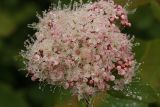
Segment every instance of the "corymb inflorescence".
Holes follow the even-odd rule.
[[[137,63],[134,58],[134,54],[132,51],[133,43],[133,39],[126,34],[121,32],[119,25],[130,28],[131,24],[128,20],[127,15],[127,11],[121,6],[116,4],[111,0],[98,0],[97,2],[82,4],[74,4],[71,10],[70,6],[63,9],[57,8],[51,9],[43,14],[43,17],[39,17],[39,22],[34,26],[37,30],[35,34],[36,38],[32,44],[25,46],[28,48],[22,54],[23,58],[27,59],[26,64],[26,68],[33,81],[43,81],[49,84],[53,85],[62,86],[66,89],[70,89],[74,95],[77,95],[81,97],[84,95],[93,95],[100,91],[111,90],[109,89],[122,90],[124,85],[130,83],[134,74],[136,67]]]

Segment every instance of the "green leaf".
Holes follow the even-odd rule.
[[[48,85],[44,85],[46,84],[44,83],[40,84],[39,86],[37,85],[35,85],[31,87],[28,89],[27,90],[27,95],[28,95],[30,99],[36,107],[40,107],[38,106],[45,107],[61,107],[65,105],[65,107],[68,106],[72,105],[72,100],[73,102],[72,98],[73,99],[69,91],[67,90],[65,90],[61,87],[52,86]],[[76,103],[77,105],[77,102]]]
[[[152,40],[148,41],[148,50],[145,54],[143,59],[144,63],[141,68],[142,68],[142,76],[143,74],[142,78],[146,81],[149,82],[154,89],[160,92],[159,89],[160,91],[160,84],[159,86],[160,78],[160,65],[159,67],[160,61],[160,48],[159,50],[160,39],[154,39],[156,40]]]
[[[133,49],[135,50],[133,51],[135,54],[135,59],[139,62],[141,63],[144,57],[147,52],[149,47],[146,41],[138,38],[137,39],[136,37],[135,42],[141,44],[139,46],[135,46]]]
[[[125,87],[122,91],[118,91],[110,90],[108,93],[113,96],[116,97],[120,98],[129,99],[136,101],[148,103],[148,104],[151,103],[156,102],[157,100],[157,96],[154,90],[147,84],[146,84],[139,80],[135,81],[133,81],[133,82],[125,86]]]
[[[138,75],[133,81],[133,82],[125,86],[125,88],[121,91],[109,90],[106,95],[104,93],[101,97],[103,96],[103,100],[101,100],[101,103],[97,106],[102,107],[107,107],[105,106],[114,107],[147,107],[151,104],[156,104],[158,103],[158,99],[157,99],[158,97],[154,90],[147,84],[146,84],[140,80],[139,81]],[[105,96],[104,98],[104,94]]]
[[[51,98],[53,99],[49,98],[48,97],[48,102],[47,100],[43,107],[54,107],[52,106],[57,107],[70,107],[73,103],[72,104],[73,99],[70,92],[68,91],[70,90],[66,90],[62,87],[56,87],[56,89],[54,85],[51,89],[51,90],[55,90],[51,92],[50,90],[50,95],[51,93],[54,97]]]
[[[101,104],[97,107],[148,107],[146,103],[145,105],[145,103],[134,100],[128,99],[119,98],[109,95],[107,95],[105,99],[102,100],[106,100],[102,102],[105,102]]]

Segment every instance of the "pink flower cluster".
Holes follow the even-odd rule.
[[[132,51],[133,44],[132,41],[127,34],[121,33],[121,32],[117,24],[118,23],[125,27],[131,26],[127,18],[127,12],[122,6],[114,4],[113,0],[100,0],[96,2],[84,4],[80,6],[75,6],[76,8],[72,10],[70,8],[60,9],[55,8],[46,13],[44,13],[43,18],[39,18],[40,22],[36,25],[37,31],[35,34],[36,39],[32,45],[27,46],[27,51],[23,55],[27,60],[26,64],[27,66],[28,73],[31,77],[32,80],[44,81],[48,83],[48,84],[62,86],[66,89],[71,89],[73,93],[80,96],[84,94],[91,95],[95,94],[96,92],[101,91],[112,89],[120,90],[123,89],[124,85],[130,83],[134,74],[137,63],[134,58],[134,54]]]

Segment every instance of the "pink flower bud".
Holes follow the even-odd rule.
[[[76,5],[74,3],[74,8],[72,11],[69,7],[66,9],[59,8],[51,9],[43,14],[38,23],[34,28],[36,28],[36,39],[31,42],[27,42],[26,51],[21,54],[26,60],[26,65],[28,72],[31,76],[32,80],[44,81],[51,85],[63,86],[66,89],[70,89],[72,93],[81,96],[85,94],[91,95],[95,94],[100,91],[108,90],[115,87],[119,88],[124,87],[124,81],[131,81],[135,71],[137,62],[134,58],[134,54],[132,51],[132,47],[133,45],[132,40],[129,39],[127,34],[123,33],[119,27],[119,23],[120,24],[125,27],[130,27],[131,25],[128,19],[126,10],[120,5],[116,5],[113,0],[99,0],[96,2],[90,3],[83,5],[84,4]],[[113,86],[109,84],[112,80],[117,86]],[[114,74],[121,75],[121,79],[117,78]]]

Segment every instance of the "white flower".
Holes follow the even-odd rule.
[[[113,0],[99,0],[98,2],[85,4],[71,11],[69,8],[59,10],[53,9],[43,15],[36,27],[37,31],[35,35],[37,39],[35,41],[32,45],[28,46],[27,51],[23,55],[27,60],[27,67],[28,73],[32,75],[32,80],[47,81],[49,84],[62,86],[66,89],[71,89],[73,93],[79,95],[87,94],[92,95],[99,91],[108,90],[112,87],[118,89],[122,89],[126,80],[128,84],[134,75],[136,63],[138,63],[134,59],[132,49],[133,44],[129,39],[126,34],[122,33],[116,24],[117,20],[124,26],[128,26],[132,25],[128,21],[126,11],[122,6],[114,4]],[[111,85],[109,81],[113,81],[115,85]],[[120,74],[121,78],[120,79],[115,76]]]

